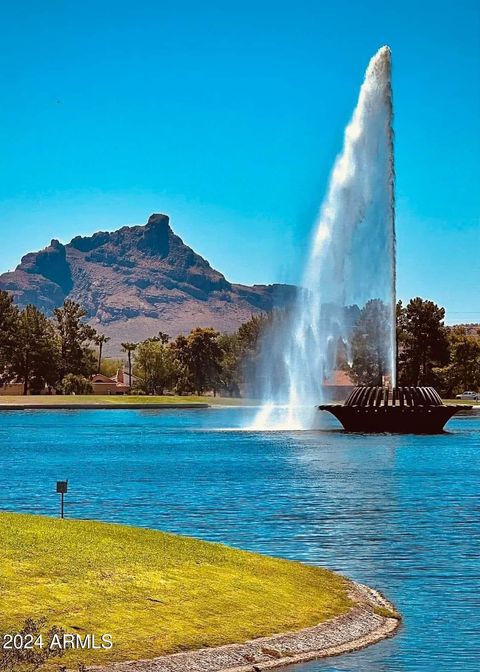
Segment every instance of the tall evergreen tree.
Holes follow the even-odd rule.
[[[96,336],[96,330],[82,321],[86,313],[76,302],[67,299],[61,308],[54,309],[54,320],[60,343],[60,354],[59,371],[60,381],[67,374],[76,374],[84,376],[90,376],[95,371],[95,358],[91,345]]]
[[[12,361],[12,369],[15,374],[23,383],[23,394],[27,395],[29,391],[38,393],[47,385],[54,386],[58,379],[58,366],[59,344],[53,327],[50,321],[34,305],[28,305],[20,312],[16,337],[16,346]]]
[[[13,297],[5,291],[0,290],[0,385],[2,385],[10,380],[13,376],[12,367],[13,356],[15,351],[18,328],[19,311],[13,303]]]
[[[430,386],[436,383],[434,368],[448,364],[450,355],[447,331],[444,325],[445,310],[431,301],[416,297],[410,301],[406,307],[399,310],[399,328],[397,332],[398,342],[398,362],[399,368],[398,375],[400,383],[404,385],[423,386]]]

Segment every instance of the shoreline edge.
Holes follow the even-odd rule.
[[[259,672],[356,651],[394,635],[400,626],[401,618],[394,606],[380,592],[365,585],[351,581],[349,594],[355,604],[348,613],[301,630],[254,639],[238,644],[231,644],[165,655],[151,659],[111,663],[103,666],[88,666],[88,670],[99,672]],[[381,615],[383,611],[392,615]]]

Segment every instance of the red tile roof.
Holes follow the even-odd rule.
[[[332,373],[331,377],[324,382],[324,385],[329,386],[335,386],[339,387],[346,386],[350,387],[354,386],[354,383],[347,372],[342,370],[336,370]]]

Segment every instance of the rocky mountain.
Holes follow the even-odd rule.
[[[251,287],[232,283],[189,247],[171,229],[168,216],[154,213],[145,226],[124,227],[114,232],[99,232],[89,237],[76,237],[65,246],[55,239],[43,250],[25,255],[14,271],[0,275],[0,288],[11,292],[17,305],[24,306],[30,302],[49,314],[67,298],[77,301],[87,312],[88,321],[100,332],[111,337],[108,352],[118,354],[120,342],[126,340],[138,341],[162,331],[174,336],[197,326],[211,326],[222,331],[231,332],[254,313],[271,310],[275,306],[282,307],[291,302],[295,294],[295,288],[287,285],[255,285]]]

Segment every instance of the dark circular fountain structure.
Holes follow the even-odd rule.
[[[356,386],[343,404],[332,404],[320,405],[318,409],[329,411],[340,421],[346,431],[371,433],[378,432],[428,434],[442,433],[445,424],[456,412],[462,409],[471,409],[469,405],[445,405],[436,390],[431,387],[398,387],[392,388],[376,386]]]
[[[352,118],[346,129],[343,148],[335,163],[328,189],[317,223],[303,280],[290,319],[280,320],[264,343],[266,368],[261,372],[266,388],[262,396],[266,402],[254,426],[261,428],[272,419],[275,406],[288,400],[288,424],[293,427],[310,428],[310,416],[305,420],[300,400],[311,400],[325,388],[335,389],[335,375],[342,372],[342,362],[349,361],[353,370],[368,375],[370,380],[382,382],[382,386],[360,386],[355,388],[344,403],[319,405],[318,409],[329,411],[341,422],[345,430],[355,432],[440,433],[449,419],[457,412],[472,406],[445,405],[433,387],[396,387],[396,358],[403,352],[396,342],[396,285],[395,186],[393,117],[390,48],[382,47],[370,61]]]

